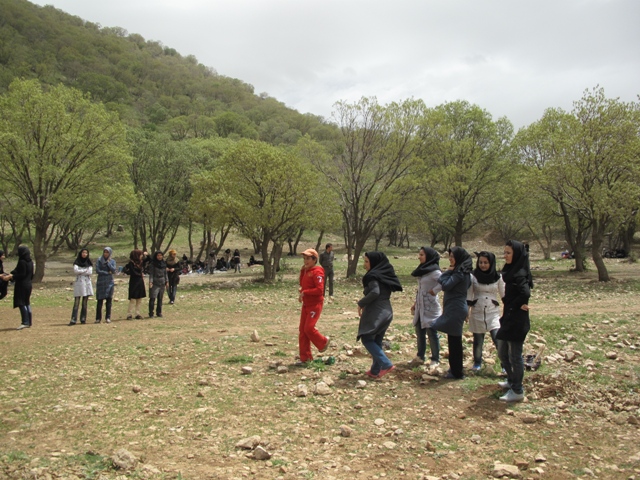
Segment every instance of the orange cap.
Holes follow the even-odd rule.
[[[306,256],[313,257],[316,259],[320,258],[319,257],[317,251],[314,249],[310,248],[301,253],[302,256]]]

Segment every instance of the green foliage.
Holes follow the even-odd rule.
[[[239,363],[252,363],[253,361],[253,357],[248,355],[235,355],[237,356],[233,356],[226,359],[225,360],[226,363],[234,364]]]

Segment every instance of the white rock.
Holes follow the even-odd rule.
[[[325,383],[323,382],[319,382],[315,385],[314,389],[314,393],[317,395],[329,395],[331,394],[331,390],[329,386]]]
[[[306,385],[302,384],[301,384],[297,386],[297,390],[296,395],[298,397],[305,397],[308,395],[308,391]]]
[[[254,458],[258,460],[267,460],[271,458],[271,454],[265,449],[261,446],[257,446],[254,451]]]
[[[358,380],[355,388],[360,389],[366,388],[367,382],[363,380]]]
[[[385,448],[390,449],[390,450],[395,448],[397,444],[391,441],[386,441],[388,442],[384,442],[383,445]]]
[[[350,437],[353,433],[353,429],[350,427],[346,425],[341,425],[340,428],[340,433],[342,437]]]
[[[523,477],[518,467],[514,465],[510,465],[506,464],[496,463],[493,470],[492,475],[495,478],[499,478],[506,477],[510,479],[519,479]]]
[[[131,469],[135,467],[137,463],[136,457],[130,452],[125,449],[120,449],[112,455],[111,459],[114,465],[118,468],[125,470]]]
[[[283,365],[279,365],[276,370],[277,373],[280,374],[284,374],[289,372],[289,370],[287,366]]]
[[[243,366],[241,370],[241,373],[244,375],[248,375],[252,374],[253,369],[252,368],[252,367],[247,366]]]
[[[251,335],[250,337],[252,342],[256,342],[256,343],[260,341],[260,337],[259,334],[257,330],[254,330]]]
[[[241,448],[251,450],[255,448],[259,445],[261,438],[261,437],[257,435],[253,435],[255,436],[248,437],[241,440],[236,443],[235,447],[237,448]]]
[[[378,418],[374,420],[374,425],[379,426],[381,426],[385,424],[385,420],[380,418]]]

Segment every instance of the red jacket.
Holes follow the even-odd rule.
[[[307,270],[301,268],[299,283],[300,281],[300,290],[303,294],[303,305],[314,305],[323,302],[325,273],[323,267],[317,265]]]

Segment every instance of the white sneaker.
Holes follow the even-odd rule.
[[[429,362],[429,366],[430,368],[439,366],[440,364],[440,362],[432,360]]]
[[[499,398],[499,400],[507,402],[519,402],[523,400],[524,398],[524,393],[519,394],[510,389],[507,393]]]
[[[331,343],[331,339],[328,335],[327,337],[327,341],[324,347],[325,348],[320,349],[319,352],[322,353],[326,351],[330,345]]]
[[[501,388],[510,390],[511,388],[511,384],[507,381],[501,381],[503,382],[498,382],[498,386]]]

